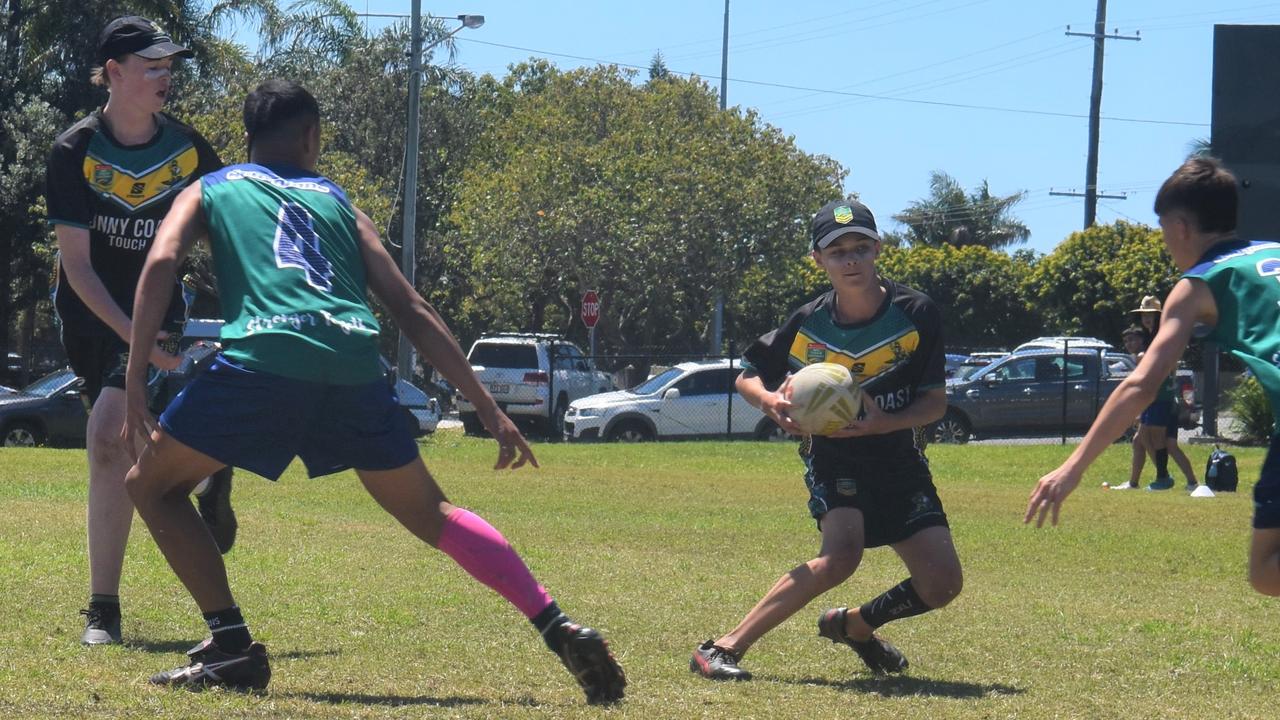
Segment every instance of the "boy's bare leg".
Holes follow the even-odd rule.
[[[234,605],[222,557],[214,540],[190,500],[190,491],[203,479],[223,467],[222,463],[181,443],[159,429],[127,475],[126,486],[136,508],[171,567],[195,600],[201,611],[206,613],[225,609]]]

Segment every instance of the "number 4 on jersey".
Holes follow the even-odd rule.
[[[321,254],[319,238],[314,229],[312,217],[304,207],[297,203],[283,202],[279,210],[277,231],[275,235],[274,246],[277,267],[282,268],[292,267],[304,270],[308,285],[325,292],[331,292],[333,273],[331,263]]]

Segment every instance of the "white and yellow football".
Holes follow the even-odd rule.
[[[844,427],[857,417],[862,407],[863,392],[846,367],[838,364],[825,362],[808,365],[791,376],[790,416],[807,434],[826,435],[833,433]]]

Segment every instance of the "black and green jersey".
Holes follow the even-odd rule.
[[[829,362],[846,366],[868,395],[886,412],[894,412],[911,404],[922,390],[945,386],[945,363],[940,314],[930,298],[918,291],[882,278],[888,296],[873,318],[866,322],[847,326],[836,321],[833,311],[834,289],[794,311],[782,326],[756,340],[743,355],[743,366],[754,370],[769,388],[777,388],[788,374],[812,363]],[[884,435],[837,439],[819,436],[813,438],[815,451],[838,445],[843,452],[882,455],[915,449],[912,430],[902,430]]]
[[[97,110],[60,135],[54,143],[47,166],[47,189],[48,223],[88,229],[90,235],[90,259],[94,270],[115,302],[130,317],[138,280],[155,232],[177,194],[197,178],[222,166],[217,154],[197,132],[164,113],[155,115],[158,129],[148,142],[127,147],[115,140]],[[97,336],[113,334],[110,328],[89,310],[71,287],[59,265],[55,304],[65,334]],[[184,309],[181,291],[176,288],[165,320],[180,323]]]
[[[366,301],[366,275],[353,208],[339,185],[313,172],[277,165],[240,164],[213,173],[201,179],[202,205],[207,223],[224,324],[221,334],[226,356],[248,368],[295,379],[341,385],[369,383],[381,377],[378,349],[379,325]]]
[[[1208,285],[1217,307],[1218,321],[1206,336],[1245,362],[1263,387],[1273,409],[1280,409],[1280,242],[1232,240],[1216,244],[1182,277],[1199,279]]]

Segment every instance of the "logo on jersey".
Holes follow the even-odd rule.
[[[805,357],[807,364],[820,363],[826,361],[826,345],[819,343],[809,343],[806,348]]]
[[[98,193],[130,212],[135,211],[159,201],[169,198],[172,193],[183,187],[195,172],[198,164],[198,153],[193,145],[188,145],[148,168],[137,171],[95,156],[91,153],[86,154],[83,166],[84,177]]]
[[[853,214],[852,209],[848,206],[840,206],[835,209],[833,215],[835,221],[840,224],[847,224],[853,220]]]
[[[857,495],[857,484],[855,480],[850,478],[840,478],[835,481],[835,489],[838,494],[847,497]]]
[[[109,189],[113,183],[114,175],[114,171],[110,165],[100,164],[96,164],[92,171],[92,184],[100,187],[104,189]]]
[[[331,264],[321,251],[319,238],[314,229],[312,216],[301,204],[285,201],[280,207],[274,245],[277,267],[282,268],[291,267],[304,270],[306,282],[312,287],[325,292],[331,292],[334,275]]]
[[[919,346],[920,340],[918,331],[913,327],[903,328],[871,345],[855,349],[835,347],[810,334],[811,330],[803,328],[797,333],[789,352],[794,363],[803,360],[805,364],[825,361],[839,364],[849,369],[855,380],[864,385],[890,372],[906,363]],[[814,348],[822,348],[824,357],[814,360],[811,354]]]

